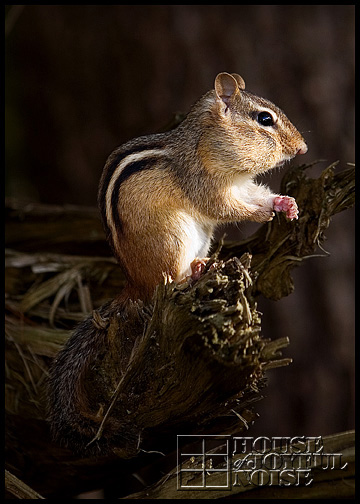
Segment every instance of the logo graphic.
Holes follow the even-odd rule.
[[[195,489],[199,490],[228,489],[237,486],[247,487],[252,486],[310,486],[313,481],[312,472],[314,468],[325,470],[343,470],[347,468],[347,463],[342,464],[340,453],[325,453],[322,437],[307,437],[303,436],[287,437],[275,437],[271,438],[262,436],[256,438],[225,435],[177,435],[177,490]]]

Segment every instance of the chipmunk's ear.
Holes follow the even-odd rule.
[[[239,89],[244,90],[245,88],[245,82],[243,78],[238,74],[234,73],[230,74],[234,77],[238,84]]]
[[[239,92],[239,88],[242,89],[246,86],[242,78],[236,74],[231,75],[231,74],[224,72],[217,75],[215,79],[215,84],[214,86],[217,97],[223,101],[227,107],[229,106],[231,101],[235,94]]]

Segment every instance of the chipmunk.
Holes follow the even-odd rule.
[[[94,313],[78,325],[70,338],[54,360],[49,376],[48,404],[51,429],[55,438],[79,450],[106,450],[113,436],[123,436],[122,430],[118,435],[116,421],[99,445],[92,441],[103,419],[101,401],[99,411],[93,411],[86,387],[89,369],[93,368],[104,352],[116,352],[116,345],[124,345],[124,360],[131,350],[133,341],[121,341],[108,334],[110,320],[119,316],[126,318],[128,300],[149,301],[157,285],[166,274],[178,283],[189,275],[195,280],[201,275],[216,226],[221,223],[248,220],[263,222],[271,220],[276,212],[285,212],[288,219],[297,219],[298,211],[295,198],[274,194],[266,186],[255,184],[254,177],[280,165],[297,155],[306,153],[307,147],[301,135],[281,110],[270,102],[246,91],[244,80],[237,74],[220,73],[216,78],[214,88],[200,98],[177,128],[168,132],[141,137],[128,142],[114,151],[107,160],[101,179],[98,198],[104,225],[109,242],[127,277],[127,285],[119,297],[102,306],[95,317]]]
[[[281,166],[296,155],[307,153],[307,146],[302,136],[281,110],[271,102],[245,90],[245,82],[239,75],[222,72],[216,76],[214,88],[199,99],[182,122],[174,129],[168,132],[139,137],[117,148],[109,157],[104,168],[99,187],[98,201],[106,234],[114,254],[123,269],[127,279],[127,285],[120,298],[149,300],[165,274],[178,283],[189,275],[196,279],[205,265],[215,228],[218,224],[249,220],[262,223],[271,220],[276,212],[285,212],[288,219],[297,219],[298,209],[294,198],[271,193],[268,187],[254,183],[254,177],[273,168]]]

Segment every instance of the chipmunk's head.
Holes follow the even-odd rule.
[[[307,146],[302,136],[281,109],[269,101],[246,91],[244,79],[237,74],[219,73],[215,80],[214,91],[212,95],[214,101],[211,112],[212,119],[217,124],[216,133],[218,137],[218,144],[223,146],[224,163],[223,168],[228,164],[226,160],[231,161],[233,169],[256,174],[264,172],[272,168],[280,166],[298,154],[306,154]]]

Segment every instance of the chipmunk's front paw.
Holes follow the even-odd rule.
[[[209,258],[200,258],[196,257],[192,262],[190,265],[191,269],[191,279],[195,281],[199,279],[204,270]]]
[[[273,210],[279,212],[286,212],[286,217],[291,220],[298,219],[298,209],[296,201],[293,197],[285,196],[275,196],[273,203]]]

